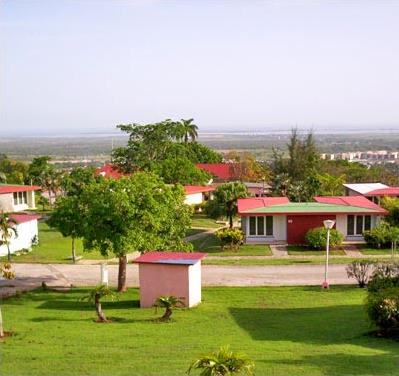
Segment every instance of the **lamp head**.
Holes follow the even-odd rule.
[[[323,223],[325,228],[328,229],[332,229],[335,223],[335,221],[333,220],[324,220]]]

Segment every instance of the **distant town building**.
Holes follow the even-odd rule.
[[[346,160],[352,162],[357,162],[365,164],[371,164],[394,163],[399,163],[399,151],[394,151],[380,150],[378,151],[357,151],[353,152],[329,153],[323,153],[320,155],[321,159],[326,160]]]

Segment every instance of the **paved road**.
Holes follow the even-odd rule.
[[[320,285],[324,277],[324,265],[290,265],[268,266],[239,266],[205,265],[202,268],[202,281],[204,286],[266,286],[309,285]],[[0,285],[12,284],[21,289],[30,289],[40,285],[44,280],[50,286],[84,286],[95,285],[100,282],[100,265],[34,264],[13,264],[18,279],[11,281],[0,281]],[[345,265],[331,265],[329,271],[329,280],[331,284],[352,284],[355,280],[349,280],[346,275]],[[127,273],[129,286],[138,287],[138,266],[129,263]],[[109,265],[109,277],[111,285],[116,285],[118,265]]]

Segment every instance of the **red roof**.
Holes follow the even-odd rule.
[[[387,187],[389,188],[384,188],[378,189],[368,192],[364,195],[367,196],[399,196],[399,187]]]
[[[379,211],[383,214],[387,214],[387,211],[363,196],[359,195],[357,196],[318,196],[314,197],[315,201],[320,203],[333,204],[338,205],[353,206],[368,209]]]
[[[18,192],[32,191],[41,190],[41,187],[39,186],[27,185],[2,185],[4,184],[0,185],[0,194],[4,194]]]
[[[198,168],[206,171],[210,173],[217,178],[224,180],[228,180],[237,178],[235,173],[234,170],[235,163],[199,163],[195,165]]]
[[[108,164],[96,169],[95,174],[96,176],[100,175],[106,178],[110,178],[117,179],[123,176],[127,176],[127,175],[118,171],[116,167],[115,167],[110,164]]]
[[[192,265],[196,263],[206,256],[206,253],[194,252],[191,253],[187,252],[157,252],[148,252],[133,260],[134,263],[167,264]]]
[[[238,199],[238,213],[253,209],[270,206],[289,203],[290,202],[288,198],[286,197],[261,197],[257,198],[248,198]]]
[[[213,191],[215,190],[215,187],[207,186],[199,186],[186,185],[184,188],[185,194],[189,195],[190,194],[201,193]]]
[[[18,224],[27,222],[39,219],[42,217],[40,215],[28,214],[10,214],[10,218],[11,218],[17,222]]]

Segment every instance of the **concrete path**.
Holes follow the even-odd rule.
[[[188,242],[191,241],[207,237],[207,236],[212,234],[218,230],[225,227],[221,226],[223,227],[215,228],[210,228],[212,229],[206,228],[195,228],[193,229],[205,230],[205,231],[195,234],[185,237],[184,240]]]
[[[280,258],[283,257],[288,257],[288,253],[287,246],[285,245],[273,245],[273,244],[269,246],[274,257]]]
[[[204,286],[276,286],[299,285],[320,285],[324,276],[324,265],[295,265],[247,266],[203,265],[202,270],[202,281]],[[0,295],[9,294],[9,289],[26,290],[33,289],[40,286],[43,280],[51,287],[94,286],[100,282],[100,265],[37,264],[14,264],[12,268],[16,271],[17,279],[10,281],[0,280],[0,286],[13,284],[15,288],[0,288]],[[329,280],[331,284],[353,284],[355,280],[349,280],[346,275],[345,265],[331,265],[329,271]],[[129,264],[127,270],[128,286],[135,287],[139,286],[138,275],[138,266]],[[118,265],[108,265],[110,284],[114,286],[117,284]]]

